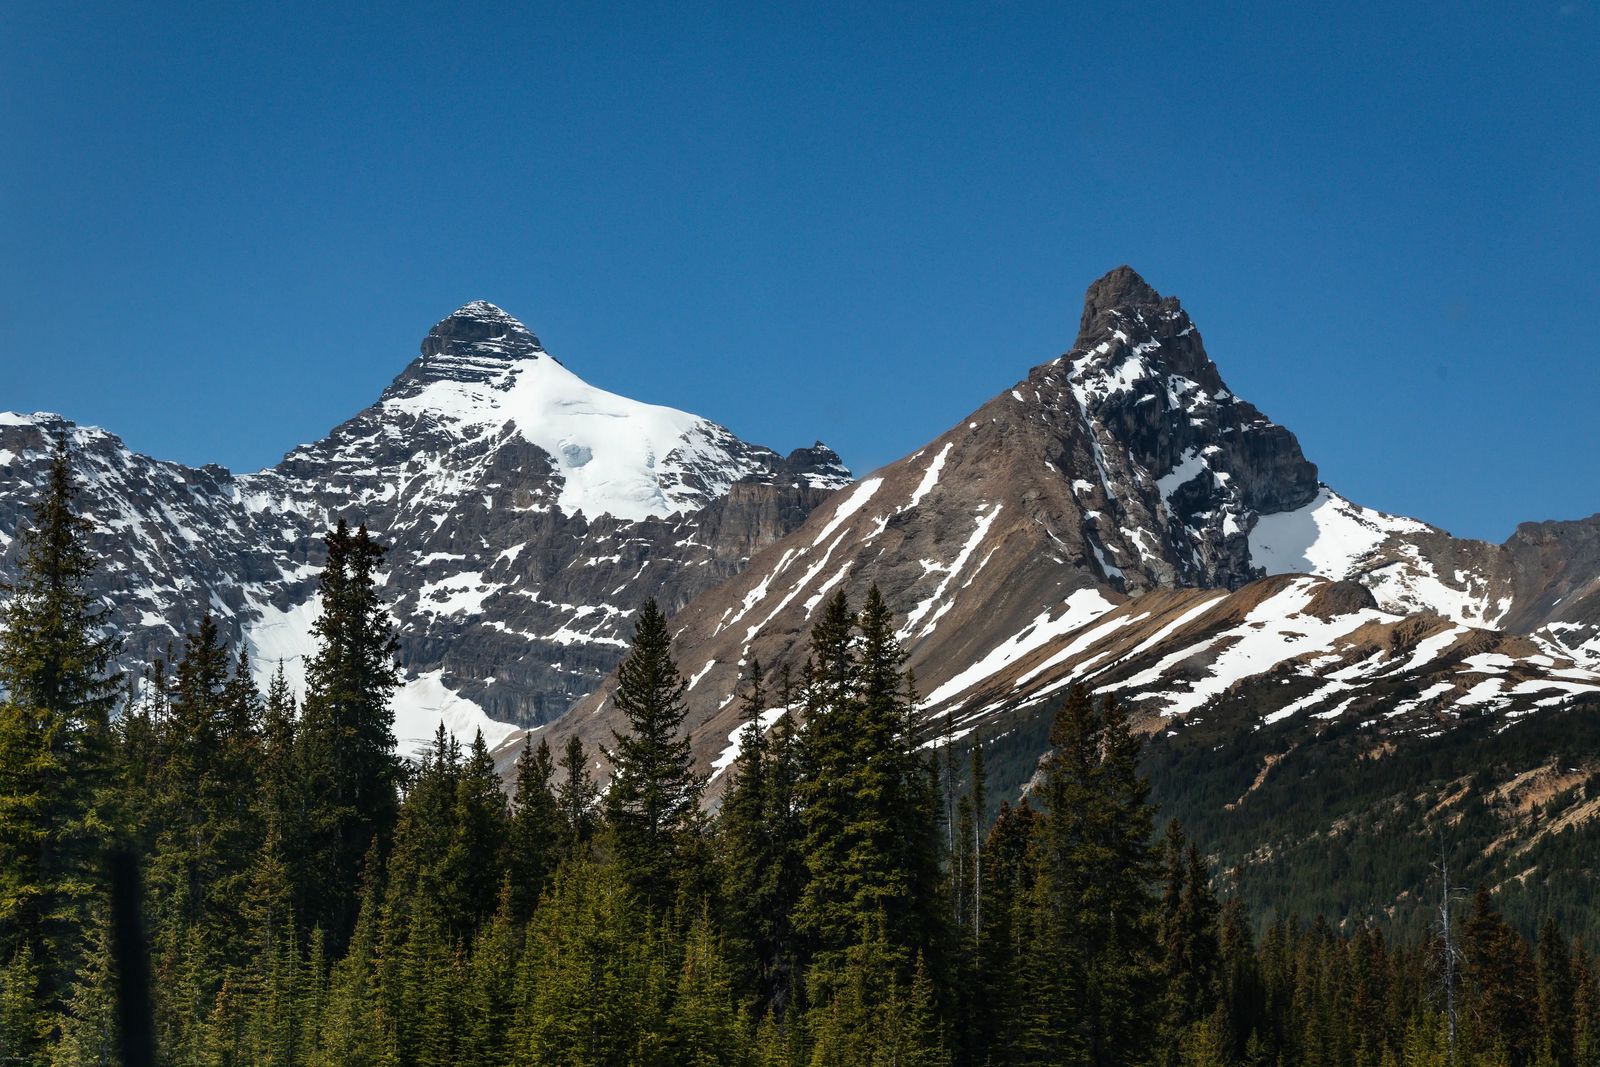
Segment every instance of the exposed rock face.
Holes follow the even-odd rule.
[[[824,598],[842,588],[856,604],[875,582],[894,612],[931,721],[948,715],[959,731],[1048,701],[1075,678],[1137,693],[1151,725],[1193,713],[1216,695],[1254,686],[1287,661],[1282,648],[1228,657],[1227,650],[1268,629],[1306,658],[1300,681],[1271,694],[1326,712],[1336,696],[1353,708],[1432,686],[1497,714],[1520,715],[1600,683],[1578,639],[1593,641],[1600,559],[1597,521],[1525,527],[1503,547],[1459,540],[1424,523],[1361,508],[1321,485],[1293,435],[1227,389],[1183,307],[1123,266],[1089,286],[1078,338],[1066,356],[1047,362],[932,443],[836,495],[731,581],[694,601],[674,619],[678,660],[692,682],[688,726],[703,764],[713,767],[738,726],[732,696],[745,663],[799,667],[808,630]],[[1510,673],[1455,671],[1447,655],[1402,671],[1390,659],[1412,632],[1449,633],[1449,648],[1512,658]],[[568,734],[604,741],[615,724],[604,686],[551,728],[553,744]],[[1122,625],[1138,636],[1136,650],[1110,638]],[[1263,576],[1296,572],[1320,576],[1297,584]],[[1185,653],[1181,642],[1201,625],[1198,646]],[[1269,618],[1250,617],[1264,596]],[[1368,650],[1391,650],[1368,664]],[[1132,618],[1166,620],[1132,627]]]
[[[268,471],[237,477],[219,467],[189,468],[136,455],[105,431],[73,426],[53,416],[0,415],[0,575],[15,566],[15,533],[30,512],[55,432],[69,432],[84,485],[82,504],[100,526],[96,545],[108,562],[101,579],[118,628],[131,635],[125,665],[136,667],[162,652],[209,607],[236,636],[244,635],[263,674],[281,658],[297,678],[310,636],[325,529],[339,518],[366,523],[390,546],[385,593],[395,607],[408,686],[399,697],[397,731],[404,743],[428,733],[440,717],[467,737],[478,726],[496,740],[514,723],[537,724],[557,716],[596,685],[624,650],[632,610],[652,595],[670,612],[740,570],[754,552],[798,526],[816,505],[851,477],[836,455],[820,443],[783,457],[696,416],[632,401],[588,386],[546,353],[532,332],[494,305],[474,301],[437,324],[423,341],[422,351],[372,406]]]

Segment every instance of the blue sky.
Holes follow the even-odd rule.
[[[479,296],[522,317],[569,366],[598,386],[699,412],[780,450],[824,438],[860,472],[908,453],[1071,343],[1087,282],[1123,261],[1186,303],[1231,388],[1295,431],[1327,480],[1353,499],[1498,541],[1520,520],[1584,516],[1600,509],[1600,86],[1597,0],[1516,3],[1234,4],[460,5],[54,5],[15,0],[0,8],[0,409],[53,410],[116,430],[133,448],[166,458],[257,469],[366,405],[412,356],[429,324]]]

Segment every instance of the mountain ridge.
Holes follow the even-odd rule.
[[[965,729],[1034,701],[1029,688],[997,702],[991,687],[1016,665],[1079,641],[1097,617],[1135,608],[1155,592],[1195,589],[1236,597],[1274,574],[1303,574],[1362,592],[1363,603],[1346,600],[1339,639],[1382,615],[1391,629],[1428,612],[1462,631],[1488,632],[1509,619],[1524,636],[1522,672],[1582,671],[1586,687],[1600,666],[1600,519],[1529,527],[1500,546],[1456,538],[1426,523],[1361,507],[1323,484],[1292,433],[1228,390],[1179,300],[1163,296],[1129,267],[1120,267],[1088,286],[1079,336],[1065,355],[1046,361],[925,446],[847,488],[725,585],[692,602],[673,620],[676,652],[690,684],[688,727],[704,766],[714,765],[737,726],[732,698],[746,664],[798,668],[811,617],[826,597],[843,588],[858,605],[869,585],[877,584],[901,625],[900,636],[925,694],[925,714],[965,719]],[[598,742],[617,724],[606,702],[607,683],[550,728],[552,741],[571,733]],[[1509,692],[1530,680],[1522,677],[1489,703],[1513,714],[1560,689]],[[1080,660],[1068,655],[1047,682],[1069,682]],[[1270,624],[1289,628],[1303,612],[1286,607]],[[1372,693],[1394,691],[1393,679],[1370,679]],[[1546,558],[1537,577],[1527,561],[1541,551]]]

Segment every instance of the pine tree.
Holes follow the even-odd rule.
[[[614,773],[604,802],[607,825],[622,869],[637,893],[658,910],[668,906],[687,875],[683,860],[695,827],[702,782],[693,769],[688,738],[682,734],[686,684],[671,657],[667,622],[653,599],[641,607],[630,652],[619,667],[612,701],[628,720],[628,732],[614,732],[616,749],[608,754]]]
[[[343,519],[327,538],[327,559],[320,583],[321,612],[312,628],[319,648],[307,667],[307,686],[299,744],[308,800],[308,900],[313,924],[322,926],[333,948],[342,947],[355,921],[364,860],[375,841],[380,858],[387,849],[397,815],[400,768],[395,752],[390,701],[399,684],[394,625],[377,594],[376,573],[385,551],[362,527],[352,535]]]
[[[1597,981],[1590,955],[1582,943],[1575,942],[1571,951],[1571,984],[1573,992],[1573,1060],[1576,1067],[1600,1067],[1600,986]]]
[[[535,749],[531,735],[526,736],[517,761],[507,849],[511,913],[517,923],[526,923],[550,878],[561,855],[566,834],[557,800],[553,792],[555,768],[548,741],[542,738]]]
[[[456,941],[469,944],[479,927],[493,915],[505,869],[503,862],[509,819],[501,782],[480,730],[477,734],[459,773],[451,815],[452,835],[444,857],[444,869],[440,881],[447,929]]]
[[[97,917],[90,930],[82,967],[76,977],[68,999],[67,1012],[61,1023],[61,1037],[51,1056],[52,1067],[98,1067],[118,1062],[119,1055],[114,973],[110,950],[108,924],[103,915]]]
[[[258,865],[265,864],[273,868],[275,883],[271,888],[288,911],[276,919],[301,931],[309,920],[311,909],[306,898],[310,878],[306,865],[311,839],[308,823],[309,803],[298,741],[296,702],[280,659],[265,695],[261,717],[258,804],[263,849],[272,853],[257,858]]]
[[[767,1007],[775,1023],[788,1027],[789,1007],[799,986],[802,949],[793,918],[807,878],[804,850],[805,829],[799,796],[802,773],[800,744],[795,713],[797,697],[790,670],[786,665],[779,674],[778,696],[784,713],[773,726],[765,770],[768,868],[766,878],[767,934],[770,938],[766,983]]]
[[[97,800],[100,790],[110,783],[109,718],[120,696],[120,681],[109,672],[119,641],[104,634],[105,609],[90,589],[97,558],[90,545],[92,526],[74,510],[76,493],[66,436],[57,437],[46,487],[35,507],[32,524],[21,532],[16,582],[0,588],[8,600],[0,617],[0,867],[0,963],[25,958],[38,976],[38,1009],[47,1015],[59,1010],[79,960],[92,901],[99,888],[101,843],[107,831]],[[13,984],[7,995],[20,996]]]
[[[806,771],[801,787],[808,880],[796,911],[796,925],[809,937],[815,956],[811,980],[821,1003],[833,996],[832,983],[841,975],[848,949],[883,922],[903,976],[908,975],[914,946],[938,948],[939,823],[933,770],[918,757],[913,734],[914,699],[910,693],[888,611],[874,586],[859,621],[841,591],[829,600],[812,634],[812,664],[807,696]]]
[[[566,836],[566,853],[577,854],[587,845],[594,833],[596,821],[595,807],[599,792],[589,772],[587,756],[580,738],[573,736],[566,743],[559,766],[561,781],[557,795],[557,805]]]
[[[1540,931],[1537,961],[1539,1028],[1542,1040],[1539,1055],[1541,1063],[1550,1067],[1571,1067],[1573,1060],[1574,1038],[1574,985],[1573,962],[1567,944],[1554,920],[1547,918]]]
[[[156,837],[149,880],[160,950],[170,956],[190,944],[204,957],[190,962],[204,996],[217,988],[225,969],[243,964],[248,956],[249,925],[245,914],[253,867],[264,840],[256,778],[260,763],[260,705],[244,656],[231,659],[209,614],[184,641],[184,654],[175,671],[168,713],[158,729],[159,768],[153,779],[151,814]]]
[[[685,1067],[729,1067],[746,1062],[749,1039],[735,995],[731,966],[707,912],[702,910],[687,932],[677,986],[666,1020],[665,1061]]]
[[[1534,963],[1525,943],[1498,912],[1487,889],[1479,887],[1463,929],[1463,979],[1467,989],[1466,1027],[1472,1044],[1480,1054],[1500,1050],[1520,1063],[1534,1051],[1538,1012]]]
[[[0,1053],[13,1063],[30,1066],[44,1063],[50,1027],[53,1021],[48,1012],[40,1006],[39,986],[40,980],[39,968],[33,959],[31,943],[25,939],[10,959],[0,966]]]
[[[1032,928],[1035,954],[1061,970],[1032,1027],[1034,1045],[1067,1062],[1106,1065],[1140,1060],[1150,1039],[1155,952],[1152,935],[1157,904],[1150,891],[1153,873],[1150,849],[1152,812],[1147,800],[1148,786],[1137,772],[1138,742],[1117,705],[1109,699],[1097,707],[1086,690],[1075,686],[1055,717],[1050,736],[1052,750],[1042,763],[1041,795],[1047,814],[1035,848],[1036,887]]]
[[[356,922],[343,957],[333,966],[325,991],[319,991],[322,1002],[320,1040],[312,1062],[322,1067],[373,1067],[395,1063],[393,1020],[381,1010],[380,992],[375,983],[378,948],[377,928],[382,910],[382,897],[375,876],[364,884]],[[307,969],[316,973],[316,958],[326,940],[319,930],[313,936],[313,964]]]
[[[1169,823],[1163,843],[1165,882],[1161,905],[1160,943],[1162,967],[1163,1009],[1160,1062],[1177,1064],[1185,1033],[1211,1017],[1220,993],[1220,948],[1217,924],[1218,906],[1209,886],[1209,873],[1195,845],[1187,842],[1176,820]]]
[[[558,1064],[580,1066],[660,1062],[671,981],[654,924],[638,906],[636,896],[615,866],[580,860],[563,865],[533,920],[518,976],[520,1010],[512,1032],[513,1062],[520,1065]]]
[[[766,987],[771,965],[771,909],[769,877],[771,873],[768,774],[771,768],[767,740],[761,718],[767,702],[760,660],[753,660],[745,680],[740,712],[745,723],[739,735],[740,746],[729,775],[717,822],[717,841],[723,876],[723,889],[733,958],[741,962],[740,987],[754,990],[763,1006],[770,994]]]
[[[474,942],[466,984],[461,1043],[461,1062],[488,1065],[508,1063],[510,1055],[510,1031],[515,1011],[514,995],[519,941],[511,888],[508,883],[502,890],[494,918]]]

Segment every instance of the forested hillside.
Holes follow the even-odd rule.
[[[526,739],[507,795],[482,737],[464,747],[443,731],[418,763],[397,757],[390,700],[399,684],[394,624],[381,595],[382,537],[341,524],[329,533],[305,692],[297,698],[280,674],[263,695],[244,652],[227,646],[201,603],[183,644],[135,686],[109,673],[116,648],[89,585],[94,566],[63,442],[24,538],[20,579],[8,593],[0,644],[0,1062],[29,1065],[139,1062],[138,996],[118,998],[119,979],[152,1003],[155,1059],[168,1064],[1324,1064],[1329,1065],[1600,1064],[1600,992],[1589,947],[1553,922],[1528,940],[1500,912],[1494,892],[1456,888],[1442,872],[1430,884],[1440,923],[1396,932],[1365,920],[1330,924],[1308,911],[1259,926],[1205,853],[1159,814],[1140,764],[1147,746],[1117,702],[1074,689],[1055,709],[1026,801],[991,806],[983,745],[966,758],[922,731],[893,616],[874,587],[854,606],[841,591],[826,600],[811,631],[805,670],[768,677],[748,662],[737,697],[748,723],[714,814],[683,730],[687,682],[671,658],[668,623],[653,601],[643,604],[611,698],[625,723],[605,745],[613,776],[602,796],[590,774],[596,752]],[[132,854],[142,870],[144,936],[122,951],[105,892],[107,856]],[[1318,899],[1302,886],[1284,887],[1280,917]]]

